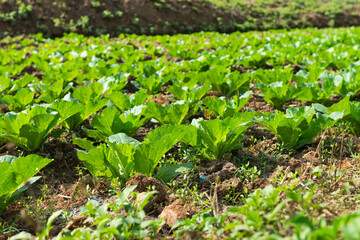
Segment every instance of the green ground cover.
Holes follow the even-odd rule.
[[[55,237],[59,239],[137,239],[147,237],[153,238],[258,239],[358,239],[360,215],[358,211],[359,188],[360,110],[359,98],[360,88],[360,28],[354,28],[314,29],[223,34],[217,33],[198,33],[190,35],[156,36],[121,35],[114,39],[108,36],[88,37],[72,33],[60,38],[48,39],[41,35],[8,37],[1,40],[0,57],[0,144],[0,171],[7,173],[0,181],[0,233],[5,237],[24,231],[14,239]],[[191,217],[172,223],[155,209],[172,205],[178,201],[178,208],[193,205]],[[156,178],[158,185],[149,184],[143,194],[130,185],[138,174]],[[77,202],[87,220],[73,229],[64,227],[75,216],[71,201]],[[68,207],[56,204],[61,186],[75,180],[80,187],[71,193],[63,191],[61,201],[69,201]],[[167,186],[164,194],[166,199],[154,205],[154,196],[161,196],[160,186]],[[58,231],[50,231],[53,223]],[[25,211],[20,219],[20,209]]]

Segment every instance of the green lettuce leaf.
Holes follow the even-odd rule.
[[[66,119],[63,124],[67,129],[73,129],[77,127],[85,120],[98,111],[104,106],[108,103],[108,99],[102,98],[103,86],[99,83],[94,83],[88,86],[81,86],[74,91],[73,94],[69,94],[65,96],[63,100],[71,102],[75,101],[81,104],[84,108],[83,110],[72,116]]]
[[[314,108],[306,106],[300,108],[288,107],[285,113],[278,111],[273,114],[268,112],[257,118],[256,122],[264,126],[267,130],[271,131],[277,135],[282,143],[282,146],[287,149],[299,148],[307,144],[310,144],[314,138],[331,126],[336,122],[337,118],[333,115],[316,114],[317,118],[313,118],[316,112]]]
[[[234,95],[233,99],[228,100],[224,97],[217,98],[217,97],[214,98],[208,97],[202,100],[203,104],[204,103],[208,110],[213,111],[215,112],[217,116],[221,116],[223,118],[230,117],[234,115],[236,113],[240,112],[252,96],[252,91],[248,91],[243,94],[239,95]]]
[[[11,142],[15,143],[22,148],[27,151],[34,150],[40,148],[49,136],[51,131],[61,122],[61,117],[59,113],[52,110],[43,106],[37,106],[26,112],[22,112],[18,113],[10,112],[6,113],[0,120],[0,136],[6,139]]]
[[[103,110],[101,114],[95,115],[91,123],[95,130],[88,130],[84,128],[88,135],[89,136],[95,138],[96,140],[103,141],[108,137],[115,134],[120,133],[125,133],[130,136],[131,136],[142,126],[149,120],[149,117],[145,118],[143,113],[145,106],[137,106],[136,109],[138,111],[129,111],[122,114],[120,112],[117,108],[113,107],[107,107]]]
[[[350,96],[347,96],[339,102],[333,105],[327,109],[327,113],[329,114],[338,113],[342,113],[343,116],[341,120],[342,121],[349,124],[351,130],[356,136],[360,136],[360,102],[352,101],[350,101]]]
[[[7,104],[10,111],[13,111],[18,112],[23,110],[29,105],[33,102],[34,98],[35,92],[30,90],[29,88],[23,88],[19,90],[13,95],[6,95],[3,97],[3,101]]]
[[[147,108],[145,114],[146,116],[151,117],[157,120],[163,125],[168,124],[179,125],[187,120],[197,112],[200,106],[200,103],[195,103],[191,101],[178,101],[171,104],[167,104],[166,107],[154,102],[149,102],[146,104]]]
[[[147,138],[141,143],[123,133],[113,135],[106,139],[106,144],[100,144],[99,146],[92,148],[87,152],[78,150],[78,156],[79,158],[93,175],[109,177],[118,179],[124,183],[133,175],[137,173],[142,173],[148,176],[152,175],[158,163],[163,155],[182,139],[185,133],[186,126],[176,126],[169,125],[157,128],[148,134]],[[88,144],[84,145],[80,143],[83,147],[88,148]],[[169,174],[173,176],[173,174],[170,170]]]
[[[12,156],[0,156],[0,172],[2,173],[2,177],[0,179],[0,212],[2,211],[18,197],[20,193],[26,190],[32,183],[41,177],[32,178],[36,173],[52,161],[52,160],[35,155],[29,155],[25,157],[21,157],[17,158]]]
[[[184,142],[190,144],[201,152],[203,156],[211,160],[215,159],[220,160],[224,154],[232,150],[238,149],[242,146],[241,142],[244,136],[243,134],[246,129],[253,124],[254,112],[245,112],[247,113],[237,114],[232,117],[225,118],[224,120],[217,119],[205,121],[201,119],[193,120],[192,126],[187,126],[186,134],[183,139]]]

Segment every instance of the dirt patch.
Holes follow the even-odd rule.
[[[135,185],[137,186],[134,191],[139,192],[138,200],[141,200],[144,195],[145,194],[150,190],[155,190],[159,192],[157,193],[156,193],[154,198],[150,200],[150,202],[145,206],[144,211],[148,213],[159,214],[161,211],[161,205],[165,205],[163,204],[168,201],[168,190],[169,188],[165,185],[161,183],[156,179],[151,177],[146,177],[146,176],[142,174],[138,174],[138,175],[132,177],[126,184],[126,186],[130,186]]]
[[[252,88],[253,93],[251,97],[247,103],[244,107],[244,111],[248,108],[253,109],[251,110],[257,109],[256,111],[263,113],[268,112],[274,113],[275,111],[275,110],[271,104],[266,103],[264,99],[260,90],[259,90],[255,87]]]
[[[234,177],[227,180],[216,186],[217,197],[219,198],[223,198],[224,197],[231,192],[241,193],[244,191],[244,187],[249,187],[244,185],[238,178]]]
[[[137,140],[141,142],[146,138],[147,134],[156,128],[159,127],[159,124],[154,123],[150,122],[147,122],[147,123],[138,129],[132,137]]]
[[[171,204],[165,207],[159,216],[159,218],[165,218],[166,222],[167,225],[171,228],[177,220],[183,219],[190,218],[199,211],[199,210],[194,207],[193,205],[189,204],[182,204],[180,199],[177,199]]]
[[[167,104],[171,103],[170,99],[174,98],[174,95],[173,94],[169,94],[165,95],[166,94],[160,94],[159,96],[155,97],[154,98],[147,101],[148,102],[154,102],[159,104],[163,106],[165,106]]]

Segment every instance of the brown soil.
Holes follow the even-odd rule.
[[[159,192],[155,194],[155,197],[151,199],[149,203],[145,206],[144,211],[148,213],[149,214],[154,214],[158,215],[161,211],[162,210],[162,206],[168,201],[168,190],[169,188],[165,185],[161,183],[156,179],[151,177],[146,177],[146,176],[142,174],[138,174],[138,175],[132,177],[126,184],[126,186],[129,186],[136,185],[135,191],[139,192],[138,199],[141,200],[149,189],[153,189]]]
[[[7,32],[12,35],[22,33],[32,33],[43,32],[52,36],[60,36],[65,32],[74,31],[86,34],[116,33],[129,31],[135,33],[174,33],[194,31],[198,31],[208,24],[213,26],[217,26],[217,17],[222,17],[224,22],[229,22],[231,19],[229,15],[222,11],[215,9],[209,2],[196,1],[173,1],[165,6],[161,7],[155,6],[154,1],[132,0],[133,1],[120,0],[115,2],[111,0],[102,0],[99,7],[95,7],[90,3],[96,1],[84,0],[80,1],[60,0],[55,2],[50,0],[42,0],[40,4],[33,0],[24,0],[26,5],[31,4],[33,8],[24,19],[15,18],[12,22],[0,21],[0,28],[2,32]],[[18,8],[16,1],[10,0],[0,4],[0,12],[8,13],[14,11]],[[88,16],[88,24],[83,26],[77,25],[79,18]],[[104,10],[110,11],[114,16],[108,18],[103,16]],[[122,16],[114,15],[117,11],[122,12]]]
[[[276,8],[270,5],[265,6],[267,12],[258,9],[251,1],[247,1],[251,6],[236,10],[219,8],[206,1],[195,0],[189,1],[169,0],[163,1],[157,0],[153,1],[133,0],[104,0],[100,1],[90,0],[73,1],[69,0],[40,0],[8,0],[0,3],[0,13],[5,14],[0,19],[0,32],[4,35],[32,34],[40,32],[52,37],[56,37],[68,32],[75,32],[90,35],[110,34],[115,36],[121,33],[154,34],[164,34],[187,33],[199,31],[218,31],[227,32],[237,30],[263,30],[267,28],[265,24],[254,24],[254,18],[258,23],[274,21],[270,28],[325,27],[355,26],[360,24],[360,12],[358,8],[345,9],[331,17],[325,12],[307,12],[292,16],[290,20],[282,17]],[[23,2],[25,6],[32,5],[32,10],[20,10],[18,2]],[[172,61],[179,61],[182,59],[168,59]]]
[[[159,218],[165,218],[167,226],[171,228],[177,220],[182,219],[191,218],[194,214],[198,212],[198,211],[193,205],[189,204],[183,204],[182,205],[181,200],[177,199],[172,203],[164,208],[160,215],[159,214]]]

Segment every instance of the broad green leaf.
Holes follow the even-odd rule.
[[[50,108],[55,110],[56,111],[60,114],[60,122],[62,122],[69,118],[70,117],[84,110],[85,108],[85,106],[81,104],[74,101],[68,101],[60,100],[53,103]]]
[[[285,114],[277,110],[274,114],[269,113],[269,112],[262,115],[261,117],[257,118],[256,122],[260,124],[277,135],[281,141],[284,148],[290,149],[295,148],[299,148],[307,144],[310,144],[314,138],[320,134],[323,131],[332,126],[335,122],[336,116],[331,116],[320,114],[316,114],[317,118],[313,119],[313,117],[315,114],[315,109],[312,107],[302,107],[300,108],[288,107]]]
[[[3,211],[6,206],[12,203],[12,202],[21,192],[26,190],[32,183],[40,178],[32,178],[36,173],[52,161],[52,160],[35,155],[29,155],[25,157],[20,157],[15,159],[9,156],[4,157],[0,158],[0,170],[3,175],[0,179],[0,186],[1,190],[0,195],[0,212]],[[28,180],[28,184],[24,185]]]
[[[75,136],[73,136],[73,140],[72,143],[88,151],[89,151],[93,148],[95,147],[93,142],[90,141],[86,138],[75,138]]]
[[[161,127],[157,128],[149,133],[146,139],[140,145],[136,147],[136,150],[134,154],[135,170],[140,173],[143,173],[148,176],[151,176],[156,166],[165,153],[171,149],[174,145],[182,139],[184,135],[186,130],[186,126],[177,126],[168,125]]]
[[[92,175],[97,176],[102,176],[110,178],[111,177],[118,177],[119,173],[119,168],[116,163],[115,166],[109,164],[111,161],[111,159],[115,159],[115,157],[110,148],[107,147],[106,144],[101,144],[95,148],[89,149],[91,150],[87,152],[78,150],[77,153],[79,159],[84,162],[85,167],[87,168]]]
[[[144,117],[143,111],[138,112],[138,111],[129,112],[122,114],[120,112],[117,108],[113,107],[108,107],[103,110],[101,114],[95,115],[91,123],[95,130],[86,130],[89,136],[93,137],[98,140],[103,141],[108,137],[115,134],[120,133],[125,133],[130,136],[131,136],[143,125],[147,122],[148,118]]]
[[[35,92],[30,90],[29,88],[22,88],[15,93],[15,95],[6,95],[3,97],[3,101],[7,102],[9,110],[12,111],[18,112],[23,110],[29,105],[33,102]]]
[[[10,112],[6,113],[0,120],[0,136],[1,136],[11,142],[13,142],[25,150],[34,150],[40,148],[49,136],[51,131],[60,123],[60,115],[50,109],[43,106],[36,106],[30,110],[16,114],[17,113]]]
[[[196,137],[190,134],[183,136],[185,137],[184,141],[189,144],[198,149],[206,158],[211,159],[215,159],[220,160],[224,154],[229,151],[237,149],[242,146],[241,141],[243,138],[243,133],[247,128],[253,124],[253,119],[256,113],[250,112],[239,114],[226,118],[223,120],[217,119],[205,121],[200,119],[198,120],[193,120],[192,125],[196,126],[198,130],[196,132]],[[191,132],[195,130],[190,130]]]
[[[68,118],[63,122],[66,128],[71,129],[73,129],[80,125],[81,123],[89,117],[94,114],[98,111],[108,103],[108,100],[106,99],[100,99],[102,100],[88,102],[87,104],[83,104],[84,108],[85,109]]]
[[[350,101],[350,96],[343,98],[339,103],[333,104],[333,105],[327,109],[327,113],[330,114],[335,114],[339,115],[339,113],[342,113],[342,121],[350,124],[351,131],[355,134],[355,135],[360,136],[360,102],[352,101]]]
[[[174,85],[169,87],[169,91],[174,94],[174,96],[179,100],[183,100],[198,101],[210,90],[210,86],[209,84],[205,84],[201,86],[194,86],[191,88],[190,88],[187,86],[180,86]]]
[[[278,82],[274,82],[267,85],[261,83],[256,86],[263,92],[264,98],[266,102],[271,104],[272,105],[277,109],[278,109],[282,108],[285,103],[290,100],[295,98],[300,93],[297,89],[297,85],[290,85],[290,81],[289,83],[281,81]]]
[[[119,133],[108,137],[108,142],[113,143],[120,144],[118,143],[125,144],[133,144],[135,148],[142,143],[135,139],[130,137],[124,133]]]
[[[232,99],[228,100],[226,98],[222,97],[219,98],[215,97],[214,98],[208,97],[202,100],[202,101],[210,111],[214,111],[217,115],[222,117],[223,118],[230,117],[234,115],[236,113],[240,112],[245,105],[249,100],[252,94],[252,90],[238,96],[236,94]]]
[[[184,163],[182,164],[167,164],[160,168],[154,176],[156,178],[166,183],[168,182],[179,175],[184,173],[190,169],[192,169],[193,165],[192,163]]]
[[[102,84],[97,82],[92,84],[88,86],[81,86],[75,89],[73,93],[73,97],[77,99],[80,102],[86,105],[95,100],[98,100],[102,94],[103,88]]]
[[[159,121],[163,125],[168,124],[179,125],[196,113],[200,105],[199,103],[195,103],[190,101],[178,101],[171,104],[167,104],[166,107],[154,102],[149,102],[146,104],[147,108],[145,114],[150,117],[154,118]]]

